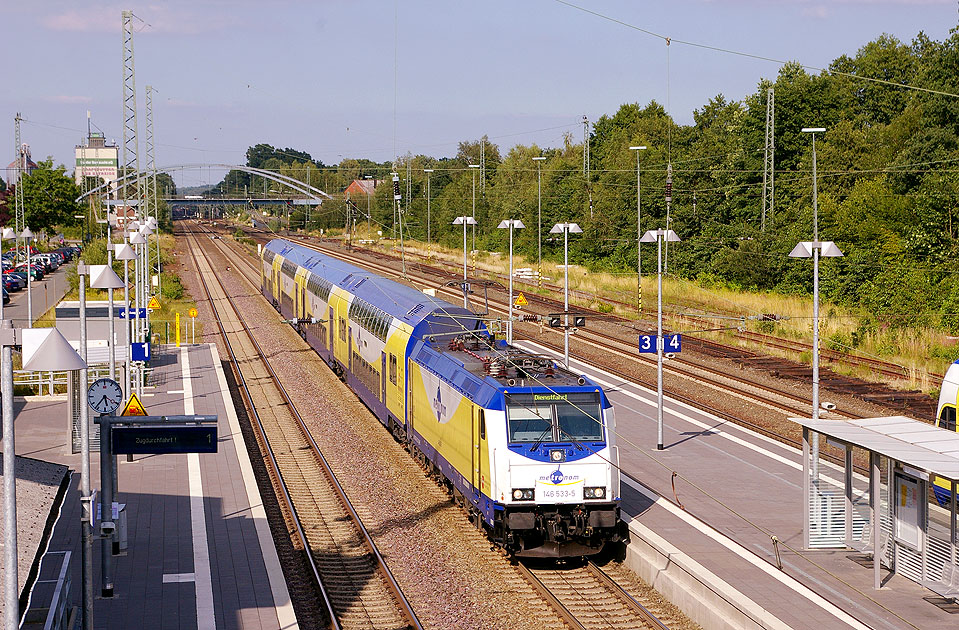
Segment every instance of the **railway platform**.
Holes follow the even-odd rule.
[[[214,344],[187,346],[163,346],[154,351],[151,374],[141,402],[150,415],[207,414],[218,416],[218,451],[214,454],[135,455],[132,462],[118,457],[118,501],[127,507],[128,549],[113,557],[114,597],[100,598],[100,541],[94,541],[94,627],[98,629],[157,628],[287,629],[298,627],[223,370]],[[16,442],[18,454],[66,466],[74,470],[43,561],[59,562],[63,551],[71,552],[69,605],[79,610],[81,603],[80,455],[72,453],[68,424],[68,403],[65,396],[17,402]],[[91,458],[93,488],[100,488],[97,452]],[[41,577],[54,571],[42,565]]]
[[[874,589],[871,556],[855,550],[803,549],[802,459],[799,450],[667,398],[664,413],[664,451],[657,451],[656,393],[571,359],[571,367],[586,374],[603,386],[614,405],[622,471],[623,514],[630,520],[631,538],[627,561],[636,572],[705,627],[816,630],[846,628],[881,630],[945,630],[959,623],[959,606],[882,566],[882,588]],[[832,476],[843,474],[828,467],[824,474]],[[779,543],[778,558],[774,536]]]

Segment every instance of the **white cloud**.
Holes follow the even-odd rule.
[[[228,26],[223,18],[213,19],[189,6],[172,6],[153,4],[134,12],[133,29],[135,35],[165,34],[193,35],[214,31],[220,31]],[[100,34],[107,33],[120,33],[122,23],[121,16],[124,6],[110,6],[90,7],[82,10],[70,9],[44,16],[41,20],[41,24],[48,29],[61,32],[90,33]]]
[[[813,18],[822,19],[828,17],[830,13],[827,7],[819,5],[803,7],[802,11],[802,15]]]

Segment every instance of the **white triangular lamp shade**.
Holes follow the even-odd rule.
[[[13,228],[7,227],[3,228],[2,235],[2,239],[7,240],[16,238],[16,234]]]
[[[56,328],[32,328],[22,330],[22,349],[23,369],[33,371],[62,371],[83,369],[87,366],[70,344]]]
[[[124,243],[115,247],[114,255],[117,260],[134,260],[138,257],[132,247],[128,244]]]
[[[143,244],[147,242],[146,238],[139,232],[131,232],[129,238],[129,242],[132,244]]]
[[[116,289],[125,287],[123,282],[109,265],[89,265],[90,284],[91,288],[102,289]]]

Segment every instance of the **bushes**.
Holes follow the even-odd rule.
[[[161,294],[164,299],[169,300],[178,300],[183,298],[185,291],[179,276],[163,271],[161,281]]]

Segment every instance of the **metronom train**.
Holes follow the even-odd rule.
[[[627,542],[628,530],[620,517],[620,484],[613,409],[602,388],[585,377],[567,371],[550,358],[514,347],[490,333],[484,319],[471,311],[305,247],[280,239],[269,242],[261,252],[261,284],[263,293],[285,317],[295,321],[300,334],[345,381],[374,414],[429,472],[467,509],[474,524],[485,529],[491,540],[516,556],[560,558],[596,554],[609,542]]]

